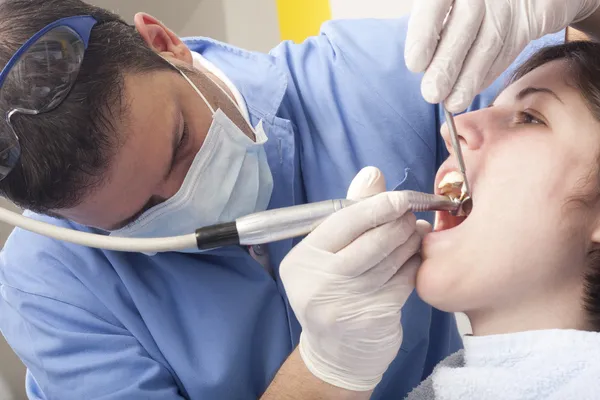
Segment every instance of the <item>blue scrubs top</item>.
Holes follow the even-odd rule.
[[[297,240],[287,240],[266,246],[274,278],[242,248],[233,247],[202,254],[167,253],[151,257],[141,254],[101,251],[58,241],[16,229],[0,255],[0,329],[28,368],[27,387],[30,398],[51,399],[256,399],[264,392],[279,368],[298,343],[300,327],[289,305],[277,271],[280,262]],[[338,21],[326,23],[320,35],[300,44],[282,43],[268,55],[252,53],[205,38],[190,38],[186,43],[224,71],[244,96],[254,125],[261,119],[269,139],[266,148],[275,183],[270,208],[343,197],[352,178],[363,166],[373,165],[383,170],[389,189],[432,190],[436,169],[447,155],[438,133],[443,118],[439,108],[422,101],[419,86],[421,76],[408,72],[402,58],[407,19]],[[373,399],[400,399],[430,373],[434,365],[461,345],[453,317],[433,309],[413,295],[403,309],[404,342],[398,355],[375,392]],[[486,105],[501,88],[505,75],[474,102],[473,109]],[[34,218],[86,232],[91,229],[35,214]],[[561,42],[562,34],[535,43],[527,52],[545,42]]]

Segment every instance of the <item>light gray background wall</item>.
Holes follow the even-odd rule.
[[[5,400],[18,400],[25,399],[24,386],[25,369],[19,360],[6,343],[0,334],[0,399]],[[0,245],[3,245],[6,239],[12,230],[12,227],[0,222]],[[0,207],[7,207],[15,211],[19,211],[13,205],[4,199],[0,197]]]
[[[156,17],[180,36],[192,36],[201,35],[228,42],[237,46],[251,50],[267,51],[279,42],[279,29],[275,4],[275,0],[179,0],[170,2],[162,0],[145,1],[141,0],[89,0],[90,3],[116,11],[128,21],[132,21],[135,13],[141,11],[146,12]]]

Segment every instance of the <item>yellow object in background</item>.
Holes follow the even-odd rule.
[[[281,36],[281,40],[291,40],[297,43],[304,41],[307,37],[317,35],[323,22],[331,19],[331,10],[329,0],[276,0]]]

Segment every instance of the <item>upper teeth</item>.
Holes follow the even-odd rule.
[[[456,198],[456,199],[460,198],[462,194],[461,189],[464,182],[463,176],[460,172],[456,171],[451,171],[444,176],[438,185],[438,189],[440,189],[441,194],[449,197],[452,199]]]

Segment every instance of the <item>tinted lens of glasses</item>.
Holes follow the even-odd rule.
[[[59,26],[47,32],[27,49],[10,71],[0,90],[1,95],[7,107],[6,113],[11,109],[18,108],[39,112],[47,111],[55,107],[62,102],[67,95],[76,79],[84,54],[85,46],[78,34],[69,27]]]
[[[69,27],[59,26],[48,31],[29,47],[10,70],[0,89],[0,109],[4,114],[0,124],[0,179],[4,178],[15,166],[20,156],[20,148],[18,140],[18,132],[14,132],[10,122],[7,118],[11,111],[17,109],[17,113],[22,112],[39,113],[52,110],[63,102],[71,89],[77,77],[84,56],[85,46],[82,40],[76,32]]]

